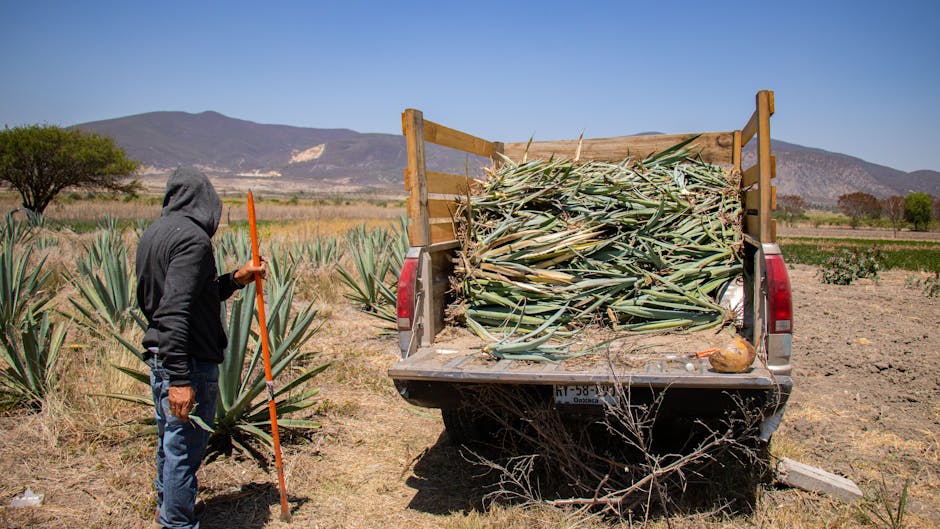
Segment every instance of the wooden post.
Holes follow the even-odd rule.
[[[773,92],[768,90],[760,90],[756,97],[758,117],[757,146],[757,160],[759,168],[759,179],[760,201],[759,221],[760,241],[765,242],[775,242],[772,214],[771,180],[773,175],[773,161],[771,156],[770,117],[774,111],[774,101]]]
[[[406,142],[408,167],[407,172],[406,184],[408,192],[408,213],[411,223],[409,234],[411,246],[420,246],[425,247],[431,244],[430,219],[428,209],[428,192],[423,121],[423,115],[420,110],[412,109],[406,109],[402,115],[402,128]]]
[[[852,480],[826,471],[821,469],[786,458],[781,458],[776,467],[777,481],[785,485],[803,490],[827,494],[849,502],[857,501],[863,499],[863,493]]]

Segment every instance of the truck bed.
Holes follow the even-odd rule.
[[[734,331],[666,334],[619,337],[605,342],[605,346],[591,353],[558,362],[497,359],[481,351],[483,342],[464,330],[448,328],[431,347],[424,347],[393,365],[388,373],[392,379],[437,382],[530,384],[537,385],[607,385],[618,382],[626,386],[729,389],[771,388],[780,381],[757,360],[748,371],[733,374],[716,372],[711,368],[707,358],[696,358],[695,353],[724,343],[735,336]]]

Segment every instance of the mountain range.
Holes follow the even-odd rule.
[[[220,180],[264,181],[317,191],[345,190],[350,191],[378,190],[401,192],[406,155],[404,138],[398,134],[362,133],[347,129],[322,129],[257,123],[233,118],[209,111],[196,114],[163,111],[79,124],[74,127],[110,136],[133,158],[142,162],[142,177],[164,177],[178,165],[192,165]],[[860,191],[883,197],[921,191],[940,197],[940,172],[928,170],[907,172],[867,162],[859,158],[786,142],[774,140],[771,146],[777,160],[777,195],[799,195],[812,204],[833,205],[841,194]],[[460,174],[477,174],[487,160],[429,144],[426,153],[428,170]],[[745,168],[755,162],[753,143],[744,155]]]

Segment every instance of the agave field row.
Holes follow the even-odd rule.
[[[89,240],[83,243],[73,268],[49,267],[48,258],[57,251],[62,233],[47,229],[41,217],[7,214],[0,229],[0,402],[3,408],[41,409],[45,398],[59,383],[59,362],[67,336],[83,336],[101,343],[112,342],[142,360],[135,368],[111,363],[121,373],[140,383],[139,391],[98,395],[150,406],[149,381],[139,343],[147,324],[136,305],[136,282],[133,270],[133,251],[146,223],[138,223],[135,228],[120,228],[113,218],[104,219]],[[270,270],[266,281],[267,327],[272,353],[272,369],[277,382],[276,403],[283,427],[297,429],[317,428],[317,423],[292,416],[310,407],[317,392],[308,382],[328,366],[304,352],[303,345],[314,337],[322,322],[316,292],[300,292],[297,279],[307,274],[325,273],[345,283],[348,298],[363,310],[389,322],[394,321],[395,282],[408,245],[404,219],[395,225],[373,229],[355,228],[343,236],[328,236],[300,241],[269,241],[261,245]],[[212,431],[208,458],[238,450],[263,459],[261,446],[271,443],[266,402],[254,283],[249,285],[220,308],[229,341],[220,370],[219,396],[214,424],[201,425]],[[247,229],[229,230],[217,233],[214,243],[218,270],[230,270],[251,258]],[[59,290],[65,290],[64,301],[57,301]]]

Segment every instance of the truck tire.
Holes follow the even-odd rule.
[[[494,419],[468,408],[460,407],[446,408],[441,408],[442,417],[446,431],[451,442],[455,445],[473,444],[492,440],[500,429],[498,422]]]

